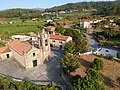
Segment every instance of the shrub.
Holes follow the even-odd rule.
[[[100,58],[95,58],[93,62],[92,63],[92,68],[96,70],[102,70],[104,66],[103,60]]]
[[[120,52],[117,53],[117,58],[120,59]]]
[[[114,60],[114,56],[112,55],[108,55],[108,59],[113,60]]]
[[[101,35],[98,35],[98,39],[101,40],[105,40],[105,37]]]

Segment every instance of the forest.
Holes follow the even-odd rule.
[[[38,10],[28,9],[24,9],[18,8],[16,9],[12,9],[0,11],[0,18],[11,18],[20,17],[22,19],[26,19],[39,18],[41,17],[41,14],[42,12]]]
[[[120,10],[119,12],[120,8],[119,0],[115,1],[106,1],[92,2],[84,2],[72,3],[64,4],[66,5],[57,6],[50,8],[49,8],[44,11],[48,12],[52,12],[67,11],[72,11],[76,10],[80,11],[84,10],[88,10],[92,11],[93,14],[102,15],[106,16],[107,15],[120,15]]]

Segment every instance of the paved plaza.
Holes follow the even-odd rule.
[[[15,61],[11,60],[5,60],[0,62],[0,73],[1,73],[5,75],[10,76],[21,79],[26,79],[31,80],[35,82],[48,82],[55,81],[56,83],[64,86],[65,85],[65,81],[63,79],[60,74],[62,73],[62,71],[60,65],[60,60],[63,55],[63,52],[61,51],[52,50],[51,55],[52,53],[52,57],[51,60],[42,65],[37,66],[33,68],[26,70],[19,66]]]

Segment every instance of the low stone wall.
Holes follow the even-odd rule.
[[[33,83],[39,85],[47,85],[52,83],[52,81],[42,80],[29,80]],[[0,73],[1,76],[4,77],[10,77],[15,81],[21,82],[22,81],[28,80],[30,79],[25,79],[17,78],[7,75],[6,75]]]
[[[89,52],[84,53],[80,54],[79,52],[79,55],[88,55],[94,53],[91,51]]]
[[[80,54],[79,52],[79,55],[86,55],[93,54],[97,54],[99,50],[100,51],[102,48],[101,47],[97,49],[97,50],[84,53]]]

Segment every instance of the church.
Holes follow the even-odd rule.
[[[35,40],[25,41],[27,42],[22,42],[19,40],[13,40],[8,43],[5,47],[2,47],[5,49],[1,49],[2,51],[1,53],[0,51],[0,55],[2,55],[1,57],[1,61],[3,57],[5,59],[11,58],[14,59],[17,63],[26,69],[28,69],[42,64],[46,61],[51,57],[50,41],[49,35],[47,34],[46,33],[43,29],[41,33],[38,33],[37,40],[33,41]]]

